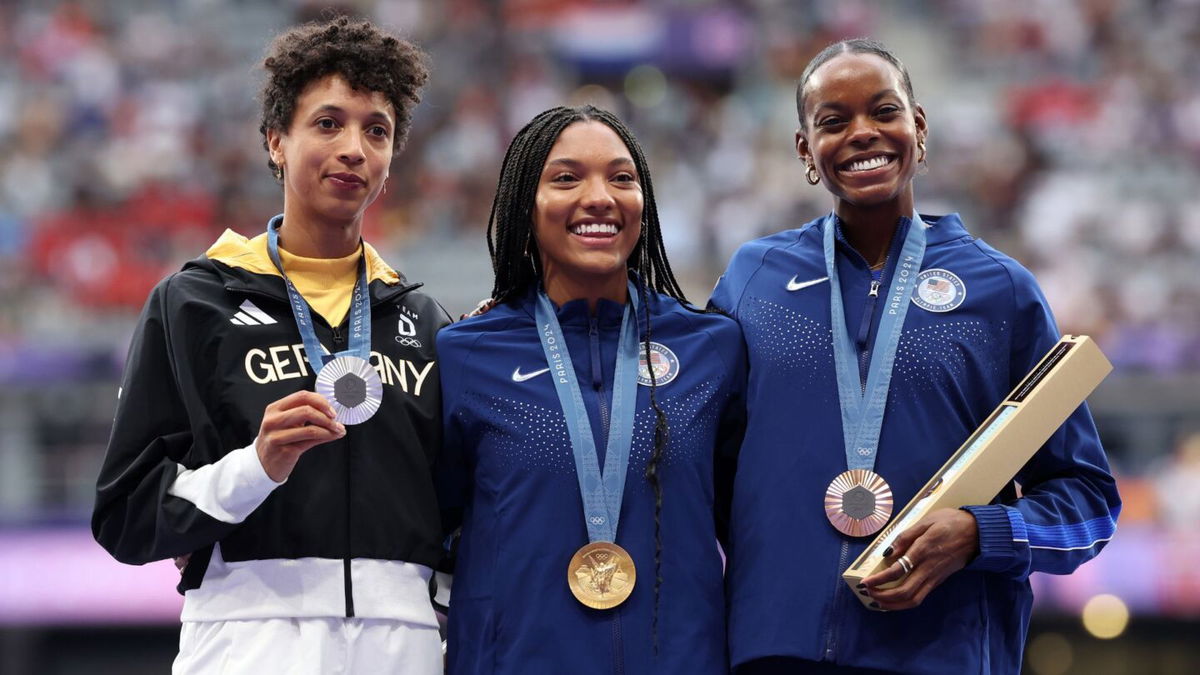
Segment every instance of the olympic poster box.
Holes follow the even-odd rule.
[[[1093,340],[1086,336],[1068,336],[1063,337],[953,455],[844,573],[843,578],[853,591],[864,579],[894,563],[894,558],[885,559],[882,554],[897,536],[934,510],[989,503],[1112,370],[1112,366]],[[872,598],[854,593],[868,608]]]

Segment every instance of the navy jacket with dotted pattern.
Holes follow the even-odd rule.
[[[671,350],[677,362],[655,393],[669,421],[669,440],[659,466],[663,489],[661,512],[661,584],[655,621],[655,495],[645,473],[653,446],[654,420],[649,387],[639,384],[633,444],[616,540],[634,559],[638,578],[630,599],[615,609],[594,611],[580,604],[569,591],[567,577],[570,558],[588,539],[568,432],[550,373],[532,374],[547,368],[534,316],[534,293],[442,330],[436,340],[442,368],[444,439],[438,496],[444,511],[461,513],[462,527],[449,614],[449,673],[727,673],[722,562],[717,540],[718,483],[731,477],[715,465],[717,448],[736,448],[742,424],[745,351],[738,326],[726,316],[691,312],[669,297],[650,294],[650,340]],[[557,312],[588,412],[602,462],[622,306],[602,299],[593,317],[582,299],[565,303]]]
[[[915,609],[884,613],[865,610],[840,577],[872,539],[847,537],[833,528],[824,516],[823,497],[829,482],[846,469],[830,325],[829,282],[805,283],[826,278],[821,229],[837,222],[833,215],[742,245],[715,289],[710,303],[733,314],[742,327],[749,353],[748,422],[734,485],[729,554],[730,649],[733,665],[773,655],[904,673],[1018,673],[1032,599],[1028,576],[1033,571],[1067,574],[1099,552],[1114,531],[1121,503],[1088,408],[1083,404],[1018,474],[1022,498],[1010,484],[991,505],[968,507],[979,523],[979,555],[963,570],[952,575]],[[957,215],[921,217],[930,226],[922,270],[944,269],[963,283],[954,302],[910,306],[898,347],[875,468],[890,484],[899,511],[1060,337],[1049,307],[1031,274],[1017,262],[969,235]],[[901,219],[870,320],[864,323],[872,277],[866,261],[838,235],[837,258],[847,329],[861,349],[872,342],[881,314],[892,300],[887,284],[910,221]]]

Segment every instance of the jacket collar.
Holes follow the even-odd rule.
[[[937,245],[971,236],[965,228],[960,215],[956,212],[944,215],[931,215],[920,213],[920,217],[928,226],[927,235],[927,246]],[[833,222],[837,227],[836,234],[839,245],[848,246],[842,234],[840,221],[835,214],[831,213],[813,222],[823,226],[824,222]],[[912,221],[907,218],[901,218],[898,223],[898,233],[902,239],[907,232],[907,227]],[[818,237],[821,229],[817,227]]]
[[[267,253],[266,234],[261,234],[251,239],[227,229],[204,255],[185,264],[184,269],[195,267],[212,270],[220,277],[226,290],[264,294],[287,302],[287,293],[282,277]],[[369,293],[372,305],[392,299],[424,285],[420,283],[411,283],[401,274],[389,266],[369,243],[363,242],[367,263]],[[272,224],[282,217],[276,215]]]

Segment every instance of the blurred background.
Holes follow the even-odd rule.
[[[825,191],[807,186],[793,147],[795,83],[809,58],[833,39],[866,35],[882,39],[906,61],[930,123],[929,172],[917,180],[918,209],[927,213],[961,212],[970,230],[1034,270],[1065,332],[1091,334],[1118,368],[1090,400],[1125,500],[1117,537],[1100,557],[1069,577],[1034,576],[1038,599],[1024,671],[1035,675],[1200,672],[1200,318],[1200,0],[913,0],[894,2],[791,0],[360,1],[335,6],[394,28],[429,51],[433,73],[406,149],[394,165],[390,189],[369,212],[366,237],[410,279],[419,280],[457,316],[487,294],[491,281],[483,234],[503,150],[514,132],[537,112],[557,104],[590,102],[614,110],[634,127],[650,158],[670,257],[693,300],[702,303],[735,247],[748,239],[802,224],[830,208]],[[227,227],[252,237],[283,204],[258,136],[258,66],[269,38],[289,24],[321,16],[326,4],[236,0],[4,0],[0,2],[0,568],[0,673],[166,673],[177,646],[179,599],[170,562],[135,568],[115,564],[91,539],[87,524],[126,349],[138,311],[153,283],[202,252]]]

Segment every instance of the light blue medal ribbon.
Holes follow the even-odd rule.
[[[637,298],[634,286],[629,283],[630,304],[626,304],[622,318],[614,378],[611,422],[606,443],[606,454],[603,473],[600,469],[595,441],[574,368],[554,307],[543,291],[538,292],[535,314],[542,346],[567,424],[583,504],[585,520],[590,542],[615,542],[626,478],[634,424],[637,392],[638,335],[636,318]]]
[[[885,304],[874,342],[865,387],[861,382],[854,344],[847,328],[836,260],[835,241],[836,215],[829,215],[824,224],[824,258],[830,283],[831,313],[834,358],[837,377],[845,453],[848,471],[834,480],[826,497],[827,515],[839,530],[857,537],[872,533],[882,527],[891,513],[891,493],[885,482],[873,472],[895,358],[905,318],[911,303],[910,296],[922,263],[926,244],[926,226],[915,212],[888,285],[880,287],[880,297]],[[875,494],[869,505],[874,516],[854,517],[855,523],[838,523],[831,505],[835,492],[838,499],[860,486]]]
[[[308,361],[317,377],[316,390],[331,401],[339,421],[349,425],[365,421],[378,409],[382,395],[382,384],[375,369],[369,365],[370,349],[371,319],[369,308],[365,247],[358,263],[358,278],[352,292],[347,349],[333,354],[325,353],[316,335],[310,310],[307,303],[286,274],[279,253],[278,228],[282,223],[282,216],[277,216],[268,223],[268,254],[284,280],[295,322],[303,343]],[[347,375],[355,376],[363,382],[360,389],[353,380],[345,380]]]

